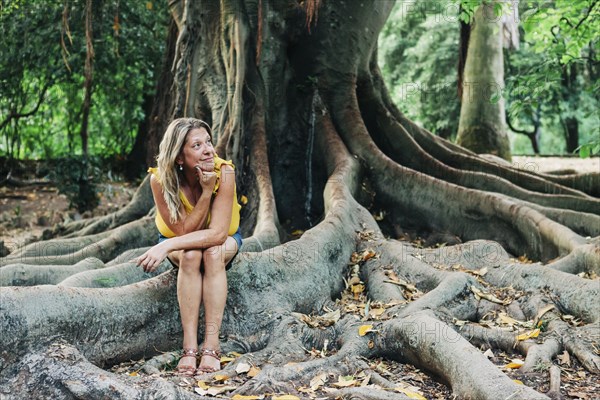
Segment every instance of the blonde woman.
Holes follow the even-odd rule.
[[[147,272],[154,271],[166,257],[178,268],[177,289],[183,332],[183,354],[177,367],[179,374],[192,377],[196,372],[213,372],[220,369],[220,352],[219,335],[227,294],[226,268],[241,246],[242,242],[239,227],[240,206],[237,199],[233,164],[218,157],[213,149],[211,128],[205,122],[192,118],[181,118],[173,121],[168,127],[160,144],[156,168],[150,168],[152,190],[157,210],[155,222],[159,232],[159,243],[135,260]],[[198,353],[198,335],[199,309],[202,302],[204,307],[205,324],[203,345]],[[195,366],[199,354],[201,358],[199,366]]]

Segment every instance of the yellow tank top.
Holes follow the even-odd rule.
[[[235,185],[234,186],[232,216],[228,232],[229,237],[235,233],[239,227],[240,217],[240,211],[241,207],[237,201],[237,195]],[[213,190],[213,194],[217,193],[219,187],[221,175],[221,166],[225,164],[235,168],[231,160],[227,161],[215,155],[215,165],[214,170],[217,175],[215,186]],[[160,233],[164,236],[170,238],[176,236],[167,225],[159,212],[156,212],[155,223]],[[190,214],[193,209],[193,205],[189,201],[180,189],[179,196],[181,201],[187,214]],[[158,168],[150,167],[148,172],[153,174],[158,180],[160,183],[160,176]],[[210,222],[210,208],[209,211],[204,229],[207,228]]]

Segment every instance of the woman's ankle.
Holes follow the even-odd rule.
[[[217,336],[217,338],[215,339],[210,338],[205,338],[205,339],[202,345],[202,349],[220,350],[220,343]]]

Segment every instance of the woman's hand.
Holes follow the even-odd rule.
[[[164,259],[168,256],[169,250],[166,243],[168,241],[165,241],[154,246],[140,256],[131,261],[135,262],[139,266],[141,266],[145,272],[152,272],[157,269]]]
[[[200,165],[196,165],[195,168],[198,180],[201,186],[204,193],[208,193],[212,194],[216,182],[217,174],[213,171],[208,172],[203,170]]]

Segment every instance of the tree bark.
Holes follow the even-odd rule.
[[[83,155],[87,158],[88,152],[88,140],[89,134],[88,129],[91,104],[93,77],[93,61],[94,57],[93,40],[93,30],[92,21],[93,17],[92,8],[92,0],[86,0],[85,16],[86,55],[84,73],[85,78],[84,83],[84,100],[82,105],[80,135]],[[87,170],[83,173],[87,174]]]
[[[462,101],[457,143],[477,153],[486,153],[493,154],[510,161],[510,145],[506,131],[504,104],[502,93],[504,86],[503,44],[503,26],[502,19],[494,14],[494,7],[499,2],[492,2],[480,6],[476,9],[471,29],[465,66],[461,101]]]
[[[249,199],[243,210],[244,245],[228,273],[228,299],[222,327],[222,349],[244,354],[219,373],[242,382],[227,394],[291,393],[301,397],[313,378],[325,372],[336,377],[371,372],[368,361],[380,357],[412,364],[443,382],[457,397],[479,399],[513,398],[541,399],[547,396],[515,382],[481,353],[480,344],[525,354],[535,343],[516,339],[517,332],[488,318],[501,312],[532,327],[540,321],[548,325],[529,363],[565,349],[593,374],[599,373],[600,359],[592,347],[599,314],[597,281],[589,279],[600,264],[600,201],[593,195],[594,185],[552,181],[547,177],[492,163],[415,125],[397,110],[385,88],[376,61],[377,37],[394,3],[385,1],[309,2],[320,7],[311,20],[301,6],[279,1],[224,0],[220,2],[172,1],[171,64],[167,97],[157,95],[155,130],[175,115],[200,116],[213,124],[219,155],[236,162],[237,193]],[[176,272],[167,261],[152,275],[135,268],[130,260],[156,242],[152,202],[146,179],[128,210],[88,223],[69,224],[53,232],[57,237],[20,248],[1,260],[0,280],[11,285],[0,290],[0,387],[6,397],[101,398],[190,397],[169,374],[151,375],[177,357],[162,352],[179,348],[181,333],[176,297]],[[366,398],[403,398],[389,394],[397,383],[377,376],[369,392],[356,386],[321,395]],[[146,368],[140,367],[141,381],[102,369],[121,362],[146,358]],[[331,310],[340,314],[329,326],[313,327],[300,316],[316,319]],[[262,372],[246,381],[235,369],[243,363],[259,366]],[[429,236],[432,244],[441,241],[451,244],[427,248],[405,239],[414,234]],[[358,336],[361,324],[373,325],[372,331]],[[382,315],[364,311],[370,308],[382,308]],[[326,349],[313,358],[308,349]]]

